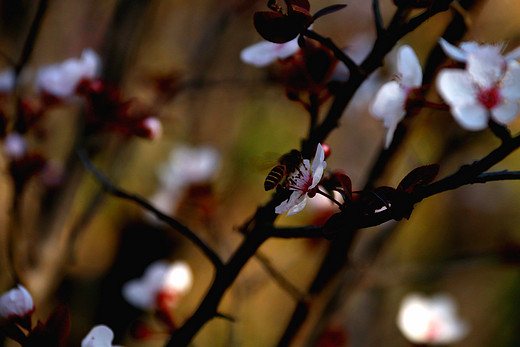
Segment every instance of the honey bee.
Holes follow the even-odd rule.
[[[265,192],[275,188],[279,184],[289,175],[299,168],[303,162],[303,158],[300,151],[293,149],[288,153],[281,156],[278,160],[279,165],[275,166],[269,173],[266,178],[264,184]]]

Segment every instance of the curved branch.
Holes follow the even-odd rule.
[[[157,218],[166,223],[188,239],[200,249],[213,264],[215,266],[217,273],[225,266],[220,258],[208,245],[186,226],[175,219],[163,213],[153,206],[145,199],[136,194],[127,192],[110,182],[107,178],[89,159],[84,149],[78,149],[77,154],[85,168],[93,175],[108,193],[116,197],[132,201],[154,214]]]

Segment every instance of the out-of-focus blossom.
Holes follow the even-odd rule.
[[[5,137],[3,147],[3,151],[6,156],[11,159],[21,159],[27,152],[27,144],[24,136],[18,133],[12,132]]]
[[[119,346],[112,346],[112,342],[114,338],[114,334],[112,330],[108,327],[104,325],[97,325],[91,329],[91,330],[87,335],[82,341],[81,347],[117,347]]]
[[[160,299],[166,296],[170,301],[173,296],[176,304],[179,297],[186,293],[191,288],[193,279],[191,270],[187,263],[181,261],[177,261],[172,264],[162,261],[157,261],[148,266],[144,274],[141,278],[132,280],[128,282],[123,286],[122,291],[124,297],[128,302],[137,307],[144,310],[148,310],[156,308]]]
[[[13,69],[8,68],[0,72],[0,93],[9,93],[14,90],[15,84],[15,73]]]
[[[304,159],[303,164],[292,174],[288,178],[289,185],[288,189],[293,191],[290,197],[275,208],[275,212],[279,214],[287,212],[288,216],[293,215],[303,210],[306,205],[308,196],[309,194],[314,195],[314,188],[318,185],[322,178],[325,167],[326,169],[325,155],[321,144],[318,144],[315,156],[311,165],[309,159]]]
[[[37,89],[58,98],[67,98],[73,95],[81,81],[85,79],[93,79],[97,76],[101,64],[99,56],[92,49],[85,49],[79,59],[71,58],[59,63],[46,66],[39,69],[36,74],[36,83]]]
[[[150,140],[154,140],[159,139],[162,135],[162,124],[160,120],[158,118],[154,117],[147,117],[149,118],[145,118],[142,122],[142,128],[147,132],[147,136]]]
[[[408,295],[402,300],[397,319],[397,326],[406,338],[413,343],[438,345],[436,344],[449,344],[454,343],[464,338],[468,332],[468,327],[466,323],[456,316],[456,304],[454,300],[451,296],[444,294],[438,295],[428,298],[420,294],[413,293]]]
[[[474,42],[463,42],[460,49],[441,39],[440,43],[446,53],[455,60],[466,63],[466,69],[445,69],[440,72],[437,79],[437,88],[442,97],[449,105],[454,118],[464,129],[477,131],[486,128],[490,119],[503,124],[509,123],[516,118],[519,110],[520,90],[520,64],[514,60],[520,58],[520,49],[516,49],[502,57],[500,51],[502,47],[493,45],[480,45]]]
[[[0,315],[6,319],[17,318],[22,318],[26,316],[31,314],[35,309],[34,304],[32,297],[28,291],[22,285],[18,285],[17,288],[12,289],[4,294],[0,297]]]
[[[290,57],[300,49],[296,37],[294,40],[279,44],[267,41],[262,41],[247,47],[241,51],[240,55],[242,62],[258,67],[263,67],[271,64],[278,59],[284,59]]]
[[[375,97],[374,102],[371,104],[370,111],[376,118],[383,120],[384,125],[387,129],[385,147],[388,147],[393,139],[393,135],[399,123],[407,113],[406,106],[408,98],[411,92],[421,86],[422,80],[422,70],[417,57],[411,46],[401,46],[398,52],[397,63],[397,68],[398,72],[396,79],[383,85],[379,90]]]

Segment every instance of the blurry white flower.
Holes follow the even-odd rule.
[[[289,57],[296,53],[300,48],[297,41],[297,38],[285,43],[278,44],[267,41],[262,41],[247,47],[241,51],[240,55],[242,62],[258,67],[263,67],[271,64],[278,59],[284,59]]]
[[[66,60],[61,63],[54,64],[39,68],[36,74],[36,85],[38,90],[45,92],[59,98],[66,98],[72,96],[75,92],[78,85],[84,79],[92,79],[96,77],[99,71],[101,62],[99,57],[92,49],[85,49],[82,54],[80,59],[72,58]]]
[[[398,72],[396,80],[386,83],[381,87],[376,95],[373,103],[371,104],[370,111],[375,117],[384,121],[384,125],[387,129],[385,147],[389,146],[393,138],[393,135],[399,123],[406,114],[406,105],[408,97],[411,91],[421,86],[422,80],[422,70],[417,57],[411,46],[406,45],[399,48],[397,60],[397,68]]]
[[[465,337],[468,332],[468,328],[467,324],[456,316],[456,304],[454,300],[451,296],[444,294],[438,295],[428,298],[422,295],[414,293],[408,295],[402,300],[397,319],[397,326],[406,338],[413,343],[426,344],[450,344],[458,341]]]
[[[33,300],[30,294],[22,285],[18,285],[17,288],[12,289],[0,296],[0,315],[5,318],[8,319],[15,317],[22,318],[32,313],[35,309],[34,305]]]
[[[15,73],[13,69],[8,68],[0,72],[0,93],[7,93],[12,92],[15,86]]]
[[[154,140],[158,139],[162,136],[162,132],[163,130],[161,121],[156,117],[149,117],[145,119],[144,119],[142,123],[142,125],[143,129],[147,132],[149,140]]]
[[[82,341],[81,347],[119,347],[112,345],[112,341],[114,337],[114,334],[110,328],[104,325],[98,325],[93,327],[86,337]]]
[[[313,189],[318,185],[322,178],[325,167],[326,169],[325,155],[321,144],[318,144],[315,156],[311,165],[308,159],[304,159],[303,164],[293,173],[287,178],[289,185],[289,190],[293,191],[288,200],[283,201],[280,205],[275,208],[275,212],[279,214],[287,212],[288,216],[293,215],[303,210],[307,203],[308,193],[312,193]]]
[[[514,60],[520,57],[520,50],[516,49],[503,57],[500,53],[500,46],[480,45],[474,42],[463,42],[460,49],[451,45],[442,39],[441,45],[447,54],[455,60],[466,62],[466,69],[445,69],[440,72],[437,79],[437,87],[439,92],[451,109],[452,114],[459,125],[468,130],[481,130],[487,127],[490,118],[499,123],[506,124],[515,119],[519,111],[520,89],[520,64]]]
[[[23,157],[27,152],[27,143],[23,135],[18,133],[12,132],[5,137],[3,147],[3,151],[6,156],[11,159],[19,159]]]
[[[144,274],[141,278],[132,280],[124,284],[122,291],[123,296],[128,302],[137,307],[144,310],[154,309],[157,305],[161,295],[166,294],[170,299],[173,295],[177,299],[191,288],[193,280],[192,272],[188,264],[182,261],[177,261],[172,264],[162,261],[156,261],[148,266]]]

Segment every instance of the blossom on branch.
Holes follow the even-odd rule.
[[[113,346],[112,343],[114,336],[113,331],[108,327],[104,325],[98,325],[91,329],[87,336],[82,340],[81,347],[119,347],[117,346]]]
[[[440,43],[446,54],[455,60],[466,63],[466,69],[445,69],[440,72],[437,79],[437,87],[440,94],[449,106],[456,121],[465,129],[476,131],[486,128],[490,120],[503,124],[509,123],[515,119],[519,111],[520,91],[520,64],[516,61],[520,56],[520,49],[516,49],[504,56],[500,53],[501,46],[491,45],[480,45],[474,42],[463,42],[460,49],[441,39]]]
[[[285,59],[296,53],[300,48],[297,41],[297,38],[284,43],[275,43],[268,41],[262,41],[254,44],[243,49],[240,54],[240,57],[243,62],[257,67],[262,67],[270,65],[278,59]]]
[[[466,336],[468,332],[468,328],[467,324],[456,316],[456,304],[454,300],[451,296],[444,294],[438,295],[428,298],[422,295],[414,293],[406,296],[401,303],[397,319],[397,326],[406,338],[410,341],[417,344],[449,344],[457,342]]]
[[[172,264],[162,261],[157,261],[149,265],[142,277],[138,279],[134,279],[124,284],[122,289],[122,293],[125,299],[134,306],[146,310],[160,308],[164,304],[168,306],[175,306],[179,298],[191,288],[193,278],[191,270],[187,263],[181,261],[177,261]],[[168,301],[165,304],[164,299]]]
[[[1,316],[7,319],[16,318],[23,318],[29,315],[33,312],[35,308],[34,303],[32,297],[25,287],[18,285],[17,288],[12,289],[0,296],[0,316]]]
[[[311,165],[309,159],[304,159],[301,166],[287,178],[288,185],[288,189],[293,191],[290,197],[275,208],[275,213],[280,214],[287,212],[288,216],[293,215],[303,210],[307,202],[307,198],[315,195],[315,189],[320,182],[327,164],[325,161],[325,154],[321,144],[318,144],[315,156]]]
[[[101,64],[99,56],[92,49],[85,49],[79,59],[73,58],[68,59],[63,62],[39,68],[36,74],[36,85],[38,90],[60,99],[64,99],[73,96],[81,81],[87,79],[93,79],[97,76]]]
[[[422,70],[417,57],[411,46],[406,45],[399,48],[397,59],[397,67],[398,73],[394,80],[383,85],[376,94],[374,101],[371,105],[370,112],[377,118],[383,120],[384,125],[387,129],[385,146],[387,149],[393,139],[393,135],[398,125],[406,115],[407,111],[407,102],[411,92],[419,88],[422,83]]]

